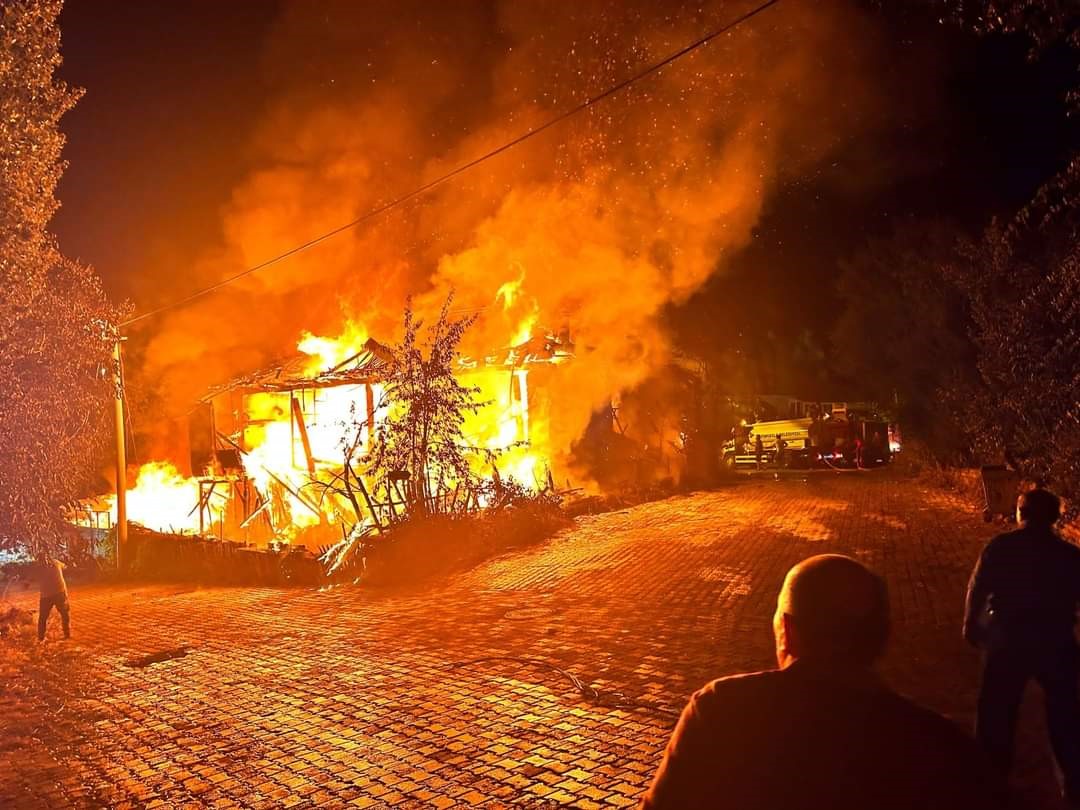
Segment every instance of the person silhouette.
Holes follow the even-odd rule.
[[[717,679],[694,694],[681,716],[653,782],[641,803],[643,810],[699,810],[706,808],[738,808],[742,810],[912,810],[991,810],[1005,807],[1003,786],[977,744],[950,721],[891,692],[874,673],[874,664],[886,648],[890,624],[886,583],[854,559],[838,555],[821,555],[805,560],[789,570],[777,601],[773,625],[778,669]]]
[[[36,571],[39,587],[38,641],[45,639],[49,615],[54,607],[60,615],[64,638],[70,638],[70,611],[67,587],[63,572],[65,564],[46,553],[39,558]]]
[[[983,550],[972,572],[968,586],[963,627],[964,638],[985,653],[977,708],[976,735],[1001,773],[1007,777],[1012,765],[1016,722],[1024,688],[1034,678],[1045,692],[1047,722],[1053,753],[1064,778],[1063,794],[1070,806],[1080,808],[1080,701],[1077,694],[1077,680],[1080,675],[1080,653],[1074,633],[1077,609],[1080,605],[1080,549],[1062,539],[1054,529],[1061,516],[1060,499],[1046,489],[1034,489],[1019,496],[1017,510],[1020,529],[994,537]]]

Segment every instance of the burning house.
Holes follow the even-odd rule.
[[[363,451],[390,407],[384,388],[395,361],[391,349],[355,329],[335,340],[305,334],[296,356],[210,389],[188,416],[191,476],[184,476],[172,462],[144,463],[126,494],[130,520],[156,531],[209,536],[261,545],[302,541],[316,545],[333,543],[356,518],[332,485],[346,462],[343,454],[349,435],[356,437]],[[546,444],[551,408],[550,388],[555,367],[571,358],[573,348],[566,330],[559,335],[542,335],[482,358],[458,357],[455,375],[474,392],[480,407],[464,416],[463,437],[472,446],[483,449],[488,469],[476,469],[477,475],[494,476],[541,489],[553,483]],[[100,528],[103,510],[115,508],[113,496],[77,521]],[[372,500],[370,485],[364,490],[373,518],[393,512],[394,502]]]

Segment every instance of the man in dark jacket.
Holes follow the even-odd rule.
[[[1017,714],[1027,680],[1035,678],[1045,691],[1047,722],[1054,754],[1064,777],[1064,795],[1071,805],[1080,808],[1080,702],[1077,695],[1077,681],[1080,674],[1080,655],[1074,634],[1077,608],[1080,603],[1080,549],[1060,538],[1053,529],[1060,517],[1060,500],[1047,490],[1035,489],[1021,496],[1018,503],[1019,530],[999,535],[990,541],[978,560],[969,584],[963,630],[966,640],[985,651],[984,671],[979,695],[976,735],[1000,771],[1007,776],[1011,766]]]
[[[873,672],[873,665],[885,648],[889,631],[888,597],[884,582],[852,558],[824,554],[804,561],[789,571],[778,599],[774,628],[779,669],[716,680],[695,694],[681,716],[653,784],[641,803],[645,810],[728,808],[743,810],[907,810],[922,808],[987,810],[1004,807],[1001,787],[977,745],[949,721],[889,691]]]

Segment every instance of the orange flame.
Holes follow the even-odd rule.
[[[271,523],[278,540],[292,541],[300,531],[323,524],[331,528],[351,519],[349,505],[323,485],[343,468],[343,441],[356,424],[373,428],[385,415],[382,385],[347,384],[245,394],[241,460],[246,474],[273,515]],[[542,487],[549,472],[547,413],[530,402],[530,372],[526,357],[509,351],[504,359],[490,358],[462,368],[463,381],[479,390],[478,401],[485,403],[477,412],[464,414],[463,431],[467,444],[491,452],[478,455],[476,474],[484,476],[498,475],[530,487]],[[200,508],[200,479],[183,477],[170,462],[152,462],[141,467],[135,486],[127,491],[129,519],[154,530],[179,533],[214,532],[213,524],[224,522],[232,492],[218,488]],[[360,324],[349,321],[337,339],[304,332],[297,346],[308,357],[303,373],[310,378],[336,368],[363,350],[368,331]],[[536,319],[534,308],[514,328],[513,346],[527,342]],[[519,294],[511,284],[498,295],[509,307]],[[115,521],[115,495],[109,501]]]
[[[311,376],[336,368],[363,350],[364,345],[368,339],[367,330],[360,324],[350,321],[341,335],[336,338],[321,337],[305,330],[296,347],[311,359],[305,366],[305,373]]]
[[[214,492],[203,506],[201,527],[199,506],[200,490],[198,479],[183,476],[171,462],[151,462],[140,466],[135,486],[126,492],[128,520],[156,531],[189,534],[206,531],[224,515],[228,496],[223,492]],[[116,495],[109,495],[107,499],[113,523],[116,519]]]

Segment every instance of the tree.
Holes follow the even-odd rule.
[[[113,388],[110,356],[118,313],[108,302],[97,277],[90,269],[63,257],[47,225],[59,205],[53,193],[64,168],[60,155],[65,140],[58,128],[59,118],[75,104],[80,94],[54,77],[60,63],[58,19],[61,0],[11,0],[0,7],[0,548],[26,548],[35,553],[62,550],[65,506],[78,497],[93,474],[99,442],[108,435],[102,423]]]
[[[950,267],[949,278],[964,298],[969,314],[970,334],[977,353],[976,375],[955,397],[953,408],[972,428],[973,444],[983,457],[1002,456],[1032,480],[1047,482],[1074,501],[1080,494],[1080,211],[1075,207],[1046,206],[1045,190],[1007,227],[993,222],[979,241],[966,245],[963,260]]]
[[[402,342],[390,349],[391,358],[376,408],[380,415],[372,435],[367,420],[354,418],[343,434],[343,470],[321,487],[350,503],[359,527],[369,523],[368,514],[379,524],[384,516],[393,521],[450,512],[479,505],[477,495],[484,486],[476,468],[493,461],[494,452],[470,445],[463,432],[466,413],[476,413],[488,403],[479,400],[479,389],[462,384],[454,374],[461,338],[477,316],[452,321],[448,315],[452,297],[447,298],[436,322],[428,328],[423,343],[419,336],[424,323],[415,318],[410,303],[405,310]],[[399,505],[381,510],[374,509],[374,503]],[[373,501],[369,501],[368,487],[373,488]]]
[[[861,395],[882,399],[895,391],[904,423],[928,442],[939,458],[1009,463],[1028,478],[1051,485],[1076,504],[1080,494],[1080,211],[1070,190],[1078,185],[1068,171],[1048,184],[1007,226],[994,221],[978,239],[963,238],[941,224],[921,224],[898,230],[890,239],[875,242],[844,266],[838,289],[845,306],[833,333],[836,357]]]
[[[456,374],[462,367],[459,344],[476,315],[455,321],[449,317],[452,296],[447,297],[435,322],[426,328],[406,304],[402,341],[391,347],[368,348],[383,360],[381,393],[375,404],[376,414],[354,412],[343,428],[341,469],[313,484],[320,494],[352,509],[355,519],[350,527],[342,521],[343,539],[325,551],[322,559],[332,575],[357,574],[385,553],[410,571],[430,570],[478,548],[495,549],[543,537],[565,524],[560,496],[553,490],[537,490],[510,477],[502,479],[494,463],[505,448],[491,449],[475,445],[466,434],[467,418],[492,405],[481,398],[481,388],[464,384]]]
[[[1061,41],[1072,47],[1080,47],[1080,8],[1074,0],[970,0],[958,3],[953,0],[922,0],[947,19],[979,33],[1015,33],[1027,36],[1031,43],[1033,57]]]
[[[838,371],[848,378],[848,386],[856,395],[896,407],[902,423],[925,439],[940,456],[954,456],[964,450],[965,437],[943,407],[943,392],[959,384],[967,375],[974,360],[962,294],[948,282],[944,270],[956,261],[959,232],[943,222],[911,222],[896,228],[890,237],[872,240],[864,250],[842,264],[836,290],[844,307],[833,329],[832,342]]]
[[[957,263],[950,274],[956,290],[964,297],[970,316],[970,333],[977,352],[977,377],[953,397],[953,408],[974,428],[973,445],[984,454],[999,453],[1030,478],[1046,481],[1068,497],[1073,515],[1078,511],[1080,495],[1080,156],[1074,155],[1064,169],[1043,186],[1007,227],[993,222],[979,241],[966,246],[965,260]],[[1030,58],[1037,59],[1052,50],[1067,51],[1078,77],[1066,99],[1073,113],[1080,111],[1080,5],[1073,0],[973,0],[961,4],[933,0],[951,20],[981,33],[1015,33],[1026,37],[1031,45]]]

